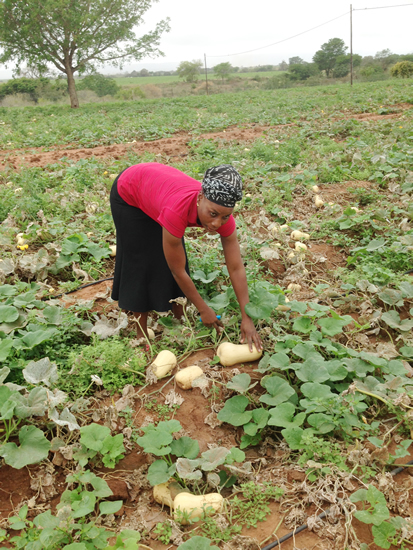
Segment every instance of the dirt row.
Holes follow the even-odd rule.
[[[140,155],[149,153],[175,160],[186,156],[189,152],[188,142],[195,137],[188,133],[178,133],[172,137],[149,141],[140,141],[89,148],[57,148],[50,151],[45,151],[41,148],[29,148],[0,151],[0,166],[8,166],[16,170],[25,167],[43,167],[49,164],[56,163],[63,157],[73,162],[86,158],[106,159],[107,158],[120,159],[128,153]],[[270,126],[248,125],[241,128],[237,127],[230,127],[223,131],[201,134],[197,137],[204,139],[219,139],[239,143],[247,143],[253,141],[269,130],[274,131],[290,126],[295,126],[295,122],[290,124]],[[409,104],[402,104],[395,106],[399,111],[398,113],[378,115],[374,113],[348,114],[342,114],[339,119],[351,119],[365,121],[373,121],[397,118],[401,116],[405,110],[413,107]]]

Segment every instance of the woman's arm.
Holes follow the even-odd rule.
[[[178,285],[187,298],[193,303],[200,313],[204,325],[218,329],[224,325],[217,318],[216,314],[204,301],[197,290],[192,280],[185,270],[186,259],[184,250],[181,239],[174,236],[163,227],[163,248],[165,257],[172,274]]]
[[[241,342],[247,341],[251,352],[253,342],[259,351],[262,349],[262,342],[260,337],[255,328],[254,324],[245,311],[245,307],[249,300],[247,280],[244,265],[242,260],[236,230],[230,236],[221,238],[225,259],[228,270],[235,293],[240,306],[242,318],[241,327]]]

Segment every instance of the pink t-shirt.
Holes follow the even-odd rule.
[[[128,168],[119,177],[117,186],[119,194],[124,201],[130,205],[139,208],[177,238],[183,237],[186,227],[201,227],[197,222],[197,199],[201,183],[175,168],[158,163],[142,163]],[[224,237],[231,235],[235,229],[235,221],[232,214],[227,222],[219,228],[217,232]]]

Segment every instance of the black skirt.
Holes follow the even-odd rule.
[[[164,256],[162,240],[162,226],[138,208],[127,204],[120,196],[117,189],[118,176],[115,180],[111,190],[110,199],[111,209],[116,229],[116,258],[114,278],[112,293],[112,299],[117,300],[121,309],[136,312],[158,311],[162,312],[171,310],[170,300],[185,296],[174,279]],[[189,275],[188,261],[186,261],[186,270]],[[184,238],[182,240],[183,246],[185,251]]]

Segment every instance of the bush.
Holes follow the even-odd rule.
[[[117,92],[115,97],[118,99],[125,100],[132,100],[143,99],[146,97],[144,92],[143,91],[140,86],[132,86],[128,87],[122,88]]]
[[[286,74],[283,74],[279,75],[275,75],[270,78],[263,83],[263,88],[268,90],[284,88],[287,88],[292,86],[292,82],[288,75]]]
[[[385,72],[383,68],[381,66],[377,65],[367,65],[360,70],[360,76],[365,80],[377,80],[384,79],[385,77]]]
[[[289,71],[289,75],[288,75],[291,80],[298,81],[296,80],[302,81],[307,80],[309,77],[318,75],[320,72],[316,64],[314,63],[305,63],[301,64],[294,64],[290,66]]]
[[[402,61],[397,63],[390,69],[390,73],[392,77],[401,78],[408,78],[413,77],[413,62],[409,61]]]
[[[8,81],[0,86],[0,100],[9,95],[24,94],[28,94],[31,100],[37,103],[40,96],[41,91],[43,87],[49,84],[49,79],[43,77],[35,79],[24,77],[12,79]]]
[[[100,74],[93,74],[85,77],[77,83],[77,90],[89,90],[93,91],[100,97],[107,95],[114,96],[120,89],[116,82],[113,78],[106,77]]]

